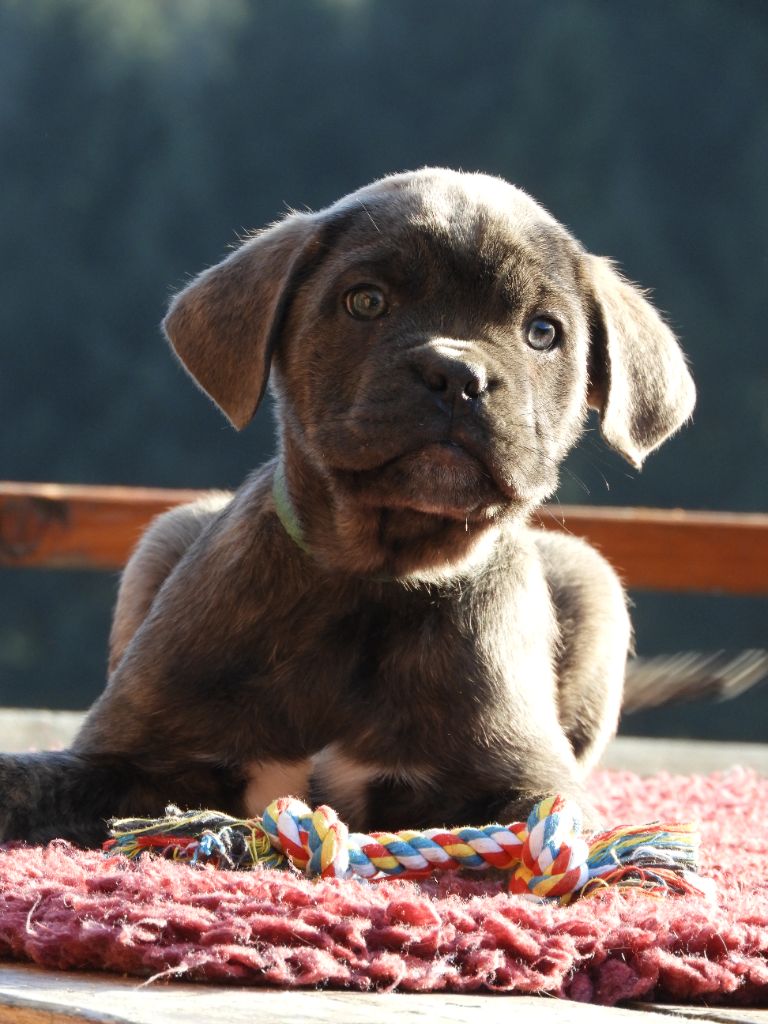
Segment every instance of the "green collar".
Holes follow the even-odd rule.
[[[280,522],[289,537],[306,554],[313,555],[307,543],[293,503],[289,494],[282,461],[278,461],[273,477],[272,494],[275,511]],[[370,577],[372,582],[391,582],[396,578],[389,576],[382,575]]]
[[[302,528],[289,494],[285,477],[283,462],[279,460],[274,472],[272,491],[273,500],[276,513],[283,527],[288,535],[300,549],[306,553],[310,553]]]

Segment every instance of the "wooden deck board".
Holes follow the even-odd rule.
[[[675,1020],[718,1022],[722,1024],[768,1024],[768,1010],[763,1009],[710,1007],[702,1006],[697,1007],[633,1002],[628,1008],[644,1011],[651,1011],[657,1018],[661,1015],[667,1016],[667,1024],[674,1024]],[[646,1017],[636,1019],[636,1024],[643,1024]]]
[[[187,1024],[193,1019],[211,1024],[252,1024],[260,1019],[275,1024],[301,1021],[310,1024],[325,1022],[367,1024],[430,1021],[440,1024],[508,1023],[511,1019],[537,1024],[670,1024],[670,1017],[652,1009],[607,1008],[537,996],[509,996],[489,994],[448,995],[436,994],[366,993],[296,990],[288,991],[192,984],[177,982],[142,985],[141,981],[102,974],[45,971],[33,966],[0,964],[0,1024],[73,1024],[78,1021],[105,1024]],[[768,1013],[752,1017],[736,1016],[727,1020],[768,1022]],[[692,1020],[681,1007],[682,1020]]]

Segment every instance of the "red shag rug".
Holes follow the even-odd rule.
[[[706,777],[638,777],[629,773],[596,773],[592,783],[607,824],[644,823],[655,818],[701,821],[703,836],[702,873],[713,879],[715,895],[660,899],[630,890],[617,890],[561,908],[507,895],[501,881],[448,878],[426,882],[388,881],[377,883],[313,881],[276,871],[242,873],[200,869],[161,860],[105,861],[100,853],[77,851],[61,841],[44,848],[0,848],[0,958],[30,960],[51,969],[100,969],[129,974],[272,986],[328,986],[367,990],[542,993],[608,1005],[627,999],[705,1000],[708,1004],[768,1005],[768,779],[736,769]]]

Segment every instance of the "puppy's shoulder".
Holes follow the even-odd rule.
[[[161,563],[175,564],[184,552],[189,549],[201,534],[232,500],[232,492],[212,491],[206,493],[196,500],[176,506],[156,516],[142,536],[134,552],[133,558],[153,558]]]
[[[527,531],[532,537],[550,589],[554,593],[566,591],[571,593],[575,591],[592,597],[597,602],[609,601],[623,605],[625,600],[623,586],[616,571],[600,552],[585,540],[572,535],[549,530],[531,528]]]
[[[270,463],[252,473],[237,491],[213,490],[205,493],[195,500],[174,507],[154,518],[143,535],[134,553],[134,561],[137,555],[144,561],[149,558],[169,566],[174,564],[200,541],[215,547],[221,543],[245,543],[245,534],[258,530],[261,519],[267,516],[271,491],[272,469]]]
[[[231,550],[236,558],[241,558],[264,542],[264,533],[268,531],[273,519],[272,488],[273,465],[270,461],[249,474],[237,490],[233,492],[222,491],[210,492],[196,501],[173,510],[178,516],[177,528],[195,535],[201,540],[195,551],[201,556],[206,552],[218,558],[227,550]],[[168,529],[175,525],[169,520]]]

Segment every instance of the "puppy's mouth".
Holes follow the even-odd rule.
[[[360,504],[381,509],[406,510],[465,521],[488,521],[502,508],[510,504],[511,496],[502,492],[484,462],[462,445],[451,441],[434,442],[397,456],[371,469],[340,472],[341,482]]]

